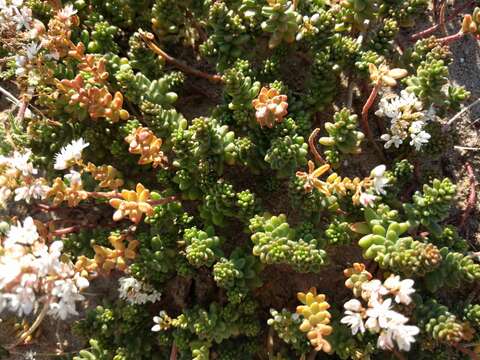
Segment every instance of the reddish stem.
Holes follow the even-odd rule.
[[[172,344],[171,354],[170,355],[170,360],[177,360],[177,350],[178,352],[176,345],[174,341]]]
[[[436,24],[432,26],[411,36],[411,40],[414,41],[424,38],[432,34],[438,30],[440,28],[441,24]],[[468,1],[460,6],[454,9],[454,10],[450,16],[446,18],[443,24],[445,24],[455,19],[458,14],[467,8],[473,6],[475,3],[475,1]]]
[[[477,202],[477,195],[476,191],[477,183],[475,175],[472,166],[468,161],[465,165],[469,180],[470,184],[469,189],[470,187],[470,192],[467,200],[466,207],[462,215],[460,223],[460,228],[462,229],[464,228],[469,217],[471,213],[475,207]]]
[[[325,164],[326,162],[320,154],[316,146],[315,141],[317,136],[320,132],[320,128],[315,128],[312,132],[309,137],[308,142],[310,149],[310,150],[313,154],[316,161],[321,164]]]
[[[209,74],[193,68],[169,55],[153,42],[153,35],[148,33],[141,32],[140,34],[142,38],[150,49],[155,53],[161,57],[167,62],[184,72],[192,75],[198,77],[206,79],[214,83],[223,83],[223,79],[221,75],[215,74]]]
[[[368,120],[368,116],[370,108],[372,107],[380,89],[381,85],[380,82],[373,87],[371,92],[362,110],[362,126],[369,140],[383,160],[385,160],[385,156],[374,140],[373,135],[370,128]]]
[[[406,358],[397,350],[393,348],[392,351],[396,358],[400,360],[406,360]]]
[[[438,39],[439,42],[443,45],[448,45],[455,41],[460,39],[466,35],[466,34],[461,31],[458,32],[458,33],[441,38]]]

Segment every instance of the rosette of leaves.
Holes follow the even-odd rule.
[[[361,153],[361,143],[365,137],[363,133],[357,130],[358,128],[358,116],[355,114],[351,114],[351,110],[344,108],[334,114],[334,123],[328,122],[325,123],[325,128],[329,136],[320,138],[319,143],[325,146],[334,149],[326,151],[326,157],[328,162],[332,164],[331,160],[337,160],[333,162],[338,164],[338,160],[338,156],[334,156],[333,159],[329,156],[329,152],[334,152],[344,154],[353,154],[355,155]]]
[[[472,339],[474,331],[469,323],[461,321],[457,316],[450,312],[448,308],[433,299],[427,299],[426,301],[422,302],[420,298],[416,296],[415,303],[416,301],[415,316],[417,319],[417,324],[426,335],[438,343],[460,343],[464,341],[468,341]]]
[[[404,209],[411,225],[416,226],[423,225],[431,232],[438,235],[441,234],[441,227],[437,224],[448,216],[456,189],[456,187],[447,177],[441,181],[435,178],[430,185],[424,184],[423,189],[423,193],[418,191],[413,196],[413,203],[409,204],[404,204]]]
[[[208,267],[212,266],[217,259],[224,255],[220,247],[223,241],[220,237],[216,236],[213,227],[206,228],[205,231],[198,229],[195,227],[185,229],[183,239],[186,247],[185,250],[185,255],[189,263],[195,267],[207,266]]]
[[[342,6],[351,11],[350,12],[348,21],[352,23],[356,29],[361,30],[365,30],[368,26],[366,22],[368,20],[372,22],[377,19],[379,9],[377,0],[346,0],[341,2]]]
[[[227,296],[230,302],[235,303],[239,303],[247,297],[248,292],[252,289],[259,287],[262,283],[260,276],[259,276],[262,266],[254,256],[247,254],[242,248],[236,248],[231,254],[229,258],[222,258],[213,266],[213,277],[218,286],[227,290]]]
[[[202,54],[209,57],[214,57],[218,59],[217,67],[222,70],[241,56],[244,51],[245,47],[250,39],[250,35],[247,31],[246,27],[243,23],[243,18],[239,14],[228,8],[226,4],[222,2],[215,2],[210,6],[207,25],[211,28],[211,34],[207,40],[200,47]]]
[[[286,216],[282,214],[278,216],[273,216],[269,214],[261,216],[257,215],[251,219],[249,229],[252,234],[251,239],[254,245],[253,250],[253,255],[259,256],[262,263],[271,264],[286,264],[292,266],[296,271],[303,272],[312,272],[317,271],[325,262],[326,255],[325,251],[319,248],[317,240],[308,238],[304,239],[297,238],[295,230],[290,227],[286,220]]]
[[[294,42],[301,20],[301,15],[296,12],[293,3],[287,0],[267,0],[268,4],[262,7],[262,16],[267,19],[261,23],[262,31],[272,34],[269,40],[269,48],[275,48],[283,42],[290,43]]]
[[[420,275],[433,271],[438,266],[442,259],[439,249],[432,244],[426,244],[416,240],[409,236],[400,237],[410,228],[410,222],[404,222],[388,221],[387,225],[375,211],[370,208],[366,208],[365,211],[366,224],[357,224],[354,228],[355,231],[365,234],[359,241],[359,245],[363,250],[363,255],[365,259],[370,259],[376,261],[383,268],[402,273],[408,276],[413,274]]]
[[[480,264],[474,262],[472,257],[451,251],[449,248],[445,247],[439,250],[442,257],[442,261],[439,267],[432,272],[426,275],[425,280],[426,287],[431,291],[435,292],[443,286],[459,288],[464,282],[471,283],[480,281]]]
[[[269,164],[271,168],[277,172],[277,176],[283,178],[291,175],[299,168],[303,166],[307,163],[308,145],[302,136],[292,135],[287,135],[287,136],[276,138],[271,142],[271,145],[266,154],[264,160]]]

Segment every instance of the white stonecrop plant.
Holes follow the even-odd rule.
[[[161,294],[154,289],[151,285],[145,283],[138,280],[133,277],[121,277],[119,280],[119,297],[124,300],[131,304],[144,304],[148,302],[156,302],[161,298]]]
[[[378,348],[386,350],[394,350],[395,343],[400,351],[409,351],[415,341],[415,337],[420,331],[418,327],[411,325],[407,325],[409,318],[400,313],[394,309],[395,304],[409,305],[412,301],[411,296],[415,291],[413,287],[414,281],[410,279],[401,280],[400,276],[392,275],[383,282],[377,279],[370,280],[362,284],[361,300],[357,299],[351,299],[344,304],[344,316],[340,322],[350,327],[353,335],[360,333],[362,334],[368,331],[373,334],[379,334],[377,342]]]
[[[389,129],[389,133],[383,134],[380,138],[385,141],[384,147],[387,149],[393,145],[397,148],[409,139],[409,144],[414,147],[416,151],[420,151],[423,146],[429,142],[431,135],[424,130],[426,124],[435,117],[433,108],[427,111],[423,110],[423,104],[413,93],[403,90],[400,95],[394,94],[389,94],[385,96],[380,100],[378,109],[375,114],[380,117],[385,117],[390,119]]]
[[[15,151],[11,157],[0,156],[0,208],[5,207],[12,194],[15,201],[25,201],[29,203],[36,199],[44,199],[47,195],[50,189],[45,179],[41,177],[37,177],[38,171],[33,165],[31,161],[31,151],[28,149],[22,153]]]
[[[61,148],[60,152],[56,154],[55,159],[54,169],[59,170],[64,170],[70,167],[80,161],[82,157],[82,150],[89,146],[89,143],[87,143],[81,138],[72,142]]]
[[[62,241],[54,241],[50,243],[40,236],[37,226],[31,217],[27,217],[22,223],[11,226],[5,238],[1,241],[0,252],[0,312],[7,311],[13,312],[20,316],[26,316],[37,311],[41,304],[48,310],[48,314],[63,320],[72,315],[77,315],[76,302],[84,300],[81,290],[89,286],[88,280],[76,272],[72,263],[65,261],[61,258],[63,246]]]

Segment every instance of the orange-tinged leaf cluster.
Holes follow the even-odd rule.
[[[328,340],[324,338],[332,333],[333,329],[330,325],[331,314],[327,311],[330,307],[324,294],[317,294],[316,288],[311,288],[308,293],[299,292],[297,295],[298,300],[304,305],[297,306],[296,313],[303,317],[303,321],[299,328],[302,332],[306,332],[307,336],[315,350],[329,353],[332,351],[332,347]]]
[[[124,183],[120,176],[121,175],[117,169],[110,165],[103,165],[98,167],[92,163],[89,163],[84,170],[92,174],[93,178],[99,182],[99,188],[106,188],[114,190],[124,185]]]
[[[125,141],[129,143],[129,152],[133,154],[139,154],[140,158],[137,164],[143,165],[151,163],[154,168],[160,166],[165,167],[167,162],[167,158],[161,150],[162,143],[162,139],[156,137],[152,131],[145,127],[139,127],[131,134],[126,137]]]
[[[344,276],[348,278],[345,282],[345,286],[350,289],[351,289],[355,297],[360,297],[362,292],[362,285],[366,282],[370,281],[373,277],[372,274],[367,271],[365,265],[362,263],[354,263],[352,267],[344,270]]]
[[[287,101],[288,99],[286,95],[282,95],[275,89],[270,89],[263,87],[260,92],[258,98],[253,100],[252,104],[256,111],[256,118],[261,127],[268,126],[266,127],[272,128],[277,123],[281,123],[287,114],[288,105]]]
[[[391,69],[385,64],[381,64],[378,68],[374,63],[369,63],[370,78],[373,83],[379,86],[385,86],[394,87],[398,84],[396,80],[398,80],[404,77],[408,74],[407,70],[398,68]]]
[[[346,196],[348,192],[353,193],[352,198],[353,203],[357,206],[360,202],[360,197],[362,190],[366,190],[372,186],[372,180],[370,177],[363,179],[363,180],[357,177],[353,179],[346,177],[343,178],[336,173],[331,174],[323,181],[318,178],[330,170],[330,165],[325,164],[316,169],[313,161],[309,160],[308,165],[308,172],[297,171],[296,176],[305,181],[304,188],[306,192],[311,192],[315,188],[327,196],[334,194],[341,196]]]
[[[153,215],[153,207],[148,202],[150,199],[150,191],[143,186],[142,184],[138,183],[135,191],[131,190],[122,190],[121,194],[121,198],[114,198],[109,201],[110,205],[116,209],[112,219],[117,222],[125,217],[127,217],[136,224],[140,222],[144,214],[149,216]]]
[[[308,173],[300,171],[297,171],[296,176],[305,181],[304,188],[306,192],[311,192],[315,188],[316,188],[323,193],[328,193],[328,189],[324,186],[324,182],[320,181],[319,178],[321,176],[325,173],[330,169],[330,165],[327,164],[323,165],[317,169],[315,169],[315,164],[310,159],[308,162]]]
[[[61,178],[56,178],[54,181],[50,190],[47,194],[47,198],[53,198],[52,202],[54,206],[59,206],[62,202],[67,201],[69,207],[75,207],[82,201],[88,199],[89,193],[84,190],[81,182],[72,182],[68,187]]]
[[[98,245],[92,245],[95,252],[94,261],[99,269],[107,273],[113,270],[125,271],[128,265],[126,261],[135,259],[137,253],[136,251],[139,245],[139,241],[131,238],[132,236],[113,233],[108,238],[110,243],[113,247],[113,249]]]
[[[65,79],[56,82],[57,89],[68,97],[70,105],[78,105],[86,109],[92,119],[106,118],[114,122],[121,120],[128,120],[129,114],[126,110],[122,109],[123,105],[123,96],[120,92],[116,92],[113,96],[106,87],[99,88],[97,87],[87,87],[84,78],[79,74],[72,80]]]

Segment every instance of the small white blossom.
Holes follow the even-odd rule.
[[[80,186],[82,185],[81,174],[78,172],[74,170],[70,170],[69,174],[66,174],[64,177],[69,181],[70,185],[75,186]]]
[[[39,237],[36,227],[32,218],[28,217],[24,220],[23,225],[19,222],[15,225],[11,226],[6,239],[4,243],[4,247],[9,247],[15,244],[30,245],[34,243]]]
[[[78,315],[75,306],[75,302],[84,300],[84,296],[80,294],[75,282],[70,278],[55,281],[55,286],[51,293],[52,295],[57,297],[60,301],[50,303],[49,315],[50,314],[60,319],[64,320],[71,315]]]
[[[83,149],[89,146],[89,143],[85,143],[83,139],[73,140],[71,143],[63,147],[60,151],[55,157],[55,163],[54,168],[57,170],[63,170],[69,167],[75,162],[81,159]]]
[[[406,317],[396,311],[392,310],[392,299],[387,299],[381,303],[375,300],[371,303],[371,307],[367,309],[366,314],[368,318],[365,324],[366,328],[373,332],[380,332],[381,329],[387,329],[390,322],[400,323],[404,323],[408,321]]]
[[[16,7],[13,8],[15,14],[12,19],[17,25],[17,30],[22,30],[24,27],[26,30],[30,30],[31,26],[32,18],[32,10],[26,7],[21,7],[23,8],[19,9]]]
[[[341,319],[341,323],[345,324],[351,327],[352,332],[353,336],[359,332],[363,334],[365,331],[365,327],[363,319],[365,314],[364,315],[365,310],[360,302],[356,299],[352,299],[344,304],[345,312],[345,316]]]
[[[5,158],[1,161],[6,162],[7,165],[21,172],[25,176],[38,174],[38,170],[34,168],[30,160],[31,154],[31,150],[27,149],[24,153],[20,153],[17,151],[15,151],[13,156],[9,158]]]
[[[69,4],[70,5],[66,5],[62,10],[60,10],[58,14],[59,18],[64,19],[64,20],[68,19],[72,16],[76,14],[77,14],[77,10],[75,9],[73,5]]]
[[[374,203],[377,197],[375,195],[362,192],[359,199],[359,200],[363,207],[373,206]]]
[[[410,145],[414,146],[417,151],[419,151],[423,145],[428,143],[430,138],[431,138],[431,135],[425,131],[422,131],[416,134],[411,134],[411,138]]]
[[[374,279],[363,283],[361,289],[362,287],[361,295],[364,300],[369,301],[374,300],[378,301],[382,296],[388,294],[388,290],[384,287],[381,281],[377,279]]]
[[[389,290],[392,295],[395,295],[394,302],[401,303],[407,305],[411,303],[412,299],[411,299],[410,295],[414,293],[415,289],[413,288],[414,280],[408,279],[401,280],[399,276],[392,275],[384,281],[384,287]]]
[[[386,194],[385,187],[388,183],[389,182],[388,178],[385,177],[386,166],[384,165],[380,165],[376,167],[371,171],[371,175],[373,178],[373,186],[375,190],[377,193],[382,195]]]
[[[159,300],[162,295],[154,289],[149,285],[142,282],[132,277],[123,277],[119,279],[119,297],[125,300],[131,304],[143,304],[149,302],[155,302]]]
[[[15,191],[15,196],[14,200],[17,201],[25,200],[28,203],[30,203],[32,199],[44,199],[49,191],[50,187],[46,185],[41,179],[36,179],[33,183],[27,186],[18,187]]]
[[[389,134],[385,134],[381,135],[381,137],[382,140],[386,141],[385,145],[384,143],[384,148],[387,149],[389,149],[393,144],[398,149],[403,142],[403,141],[400,137],[396,135],[392,136]]]
[[[404,351],[410,351],[411,347],[411,344],[415,342],[415,336],[419,334],[420,330],[418,327],[410,325],[401,325],[399,324],[389,328],[393,333],[393,338],[398,346],[399,350]]]
[[[26,53],[27,59],[31,61],[32,60],[36,57],[42,46],[41,43],[37,43],[31,42],[33,43],[28,44],[25,49],[26,49]]]

